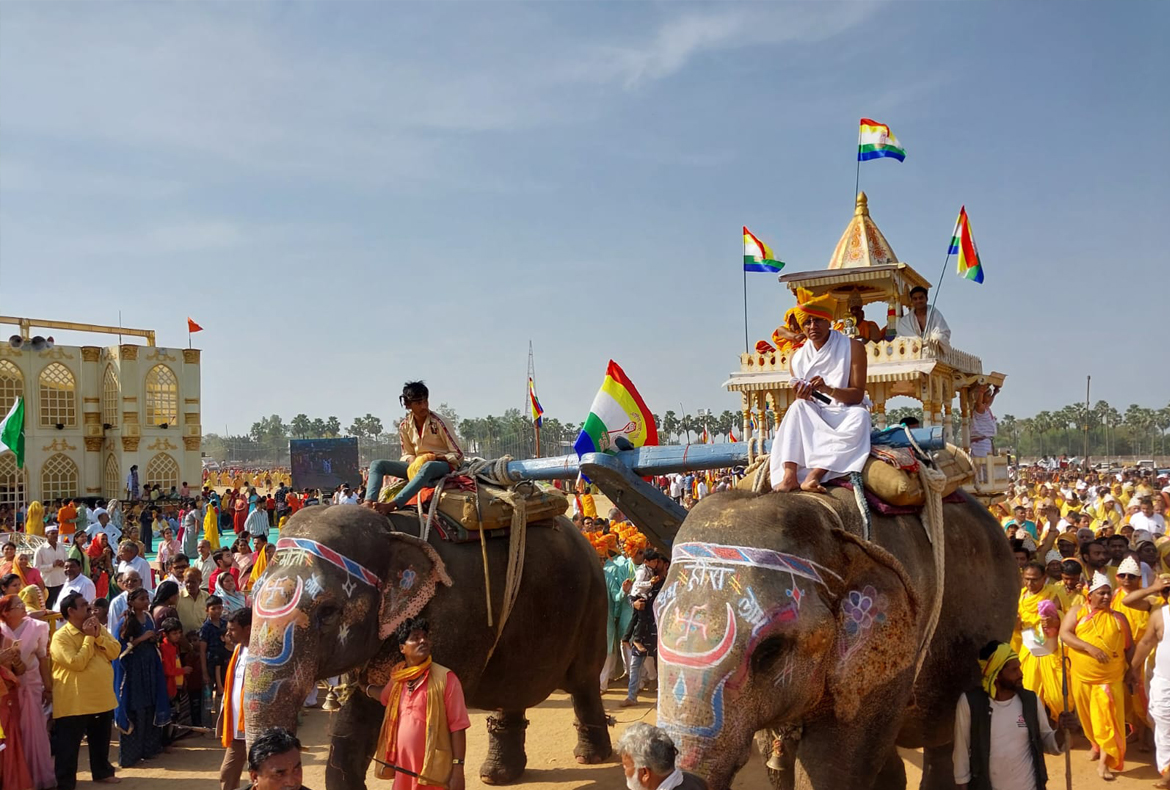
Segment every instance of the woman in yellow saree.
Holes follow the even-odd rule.
[[[1124,680],[1134,649],[1131,631],[1125,616],[1111,608],[1112,588],[1106,575],[1096,572],[1089,586],[1087,605],[1065,615],[1059,635],[1069,651],[1072,687],[1077,715],[1092,746],[1091,759],[1100,761],[1098,772],[1103,780],[1113,780],[1113,771],[1123,771],[1126,746]]]

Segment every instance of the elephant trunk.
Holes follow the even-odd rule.
[[[732,743],[726,732],[719,738],[704,737],[687,734],[677,727],[665,726],[678,750],[678,767],[685,771],[696,774],[705,780],[709,790],[728,790],[736,772],[746,760],[747,754],[746,748],[738,743]]]
[[[260,654],[249,659],[245,677],[245,729],[249,743],[258,735],[273,727],[280,727],[294,733],[297,728],[297,716],[316,679],[316,665],[307,661],[288,661],[281,665],[273,665],[270,660]]]

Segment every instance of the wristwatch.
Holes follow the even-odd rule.
[[[466,761],[462,758],[453,758],[452,763],[454,765],[464,765]]]

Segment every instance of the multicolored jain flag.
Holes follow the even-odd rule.
[[[16,466],[19,470],[24,467],[25,447],[24,402],[23,397],[17,397],[11,409],[0,424],[0,449],[10,450],[15,456]]]
[[[743,229],[744,249],[744,272],[753,272],[778,273],[786,264],[777,258],[770,247],[753,234],[744,225]]]
[[[887,125],[879,123],[871,119],[863,118],[860,121],[858,161],[868,161],[874,159],[886,157],[894,158],[899,161],[905,161],[905,151]]]
[[[958,269],[958,274],[962,277],[977,283],[983,283],[984,277],[978,251],[971,230],[968,216],[963,205],[960,211],[953,233],[948,255],[957,255]]]
[[[529,376],[528,383],[529,397],[533,423],[537,427],[542,427],[542,421],[543,409],[535,392],[534,383],[533,379]]]
[[[579,457],[592,452],[615,452],[614,440],[622,436],[634,447],[658,444],[657,428],[653,416],[633,384],[614,361],[610,359],[605,379],[590,408],[590,412],[574,445],[575,450]]]

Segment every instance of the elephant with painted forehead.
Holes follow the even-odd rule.
[[[479,775],[488,784],[514,781],[525,770],[524,712],[560,688],[570,693],[577,720],[576,758],[586,764],[609,758],[611,747],[597,680],[605,659],[606,587],[595,553],[573,524],[565,519],[529,526],[517,599],[501,635],[489,625],[480,544],[452,544],[432,535],[429,543],[397,530],[419,528],[415,514],[382,515],[356,505],[306,507],[289,519],[254,598],[254,617],[245,682],[246,732],[251,736],[275,725],[295,729],[299,709],[316,680],[356,670],[359,683],[385,684],[399,655],[392,633],[406,618],[420,614],[429,618],[433,659],[457,673],[469,707],[497,711],[488,721],[489,751]],[[385,708],[362,693],[352,693],[331,720],[331,744],[325,782],[329,790],[363,789]],[[505,586],[509,540],[487,540],[494,621],[498,622]]]
[[[671,734],[680,750],[680,767],[706,778],[711,790],[724,790],[748,758],[754,734],[763,729],[776,787],[857,790],[905,788],[905,772],[895,746],[924,749],[922,788],[953,789],[951,745],[955,704],[960,693],[977,682],[977,650],[991,639],[1008,640],[1014,627],[1019,578],[1000,525],[974,500],[945,505],[939,557],[918,516],[873,517],[871,538],[866,540],[852,493],[840,488],[831,495],[719,493],[704,499],[688,514],[674,541],[671,568],[656,604],[659,628],[659,724]]]

